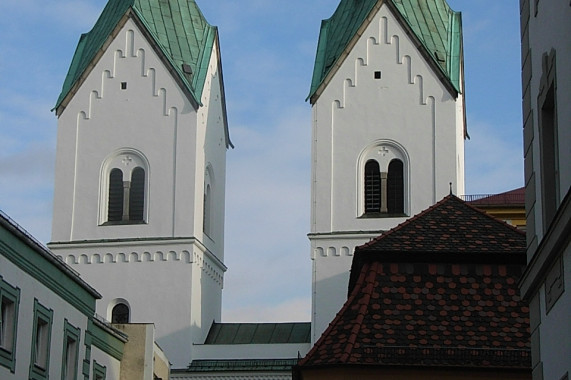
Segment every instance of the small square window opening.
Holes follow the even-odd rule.
[[[377,79],[381,79],[381,71],[375,71],[374,74],[374,78]]]
[[[127,89],[127,82],[121,82],[121,89],[123,90]]]

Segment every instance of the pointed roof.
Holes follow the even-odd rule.
[[[367,244],[357,248],[352,265],[348,300],[307,356],[300,361],[298,368],[347,365],[383,365],[530,368],[529,309],[519,296],[518,281],[526,264],[525,235],[505,223],[492,218],[451,195],[432,207]]]
[[[194,0],[172,0],[168,1],[154,0],[109,0],[106,6],[91,31],[81,36],[58,99],[54,108],[57,109],[76,85],[80,84],[92,64],[109,39],[116,28],[126,15],[134,14],[161,53],[171,66],[182,85],[191,95],[198,105],[200,102],[213,45],[217,35],[217,28],[208,24]],[[189,65],[192,73],[188,74],[182,65]]]
[[[460,85],[462,38],[461,13],[453,11],[445,0],[342,0],[331,18],[322,21],[311,87],[308,99],[314,95],[326,77],[330,73],[336,62],[340,59],[359,29],[366,21],[371,11],[384,3],[391,7],[395,14],[401,17],[404,22],[404,26],[409,28],[419,41],[436,68],[441,71],[456,91],[460,93]]]

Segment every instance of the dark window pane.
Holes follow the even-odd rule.
[[[123,212],[123,177],[121,169],[113,169],[110,174],[109,181],[108,208],[108,221],[121,221]]]
[[[388,170],[387,185],[387,208],[389,214],[399,214],[404,213],[404,186],[403,165],[402,161],[395,159],[390,162]]]
[[[366,163],[365,168],[365,213],[380,212],[381,200],[381,191],[380,172],[379,165],[375,160],[371,160]]]
[[[129,220],[134,221],[143,221],[144,209],[145,176],[144,169],[138,167],[133,170],[131,180],[130,192],[129,201]]]
[[[112,323],[117,323],[121,324],[125,323],[129,323],[129,310],[128,306],[122,303],[120,303],[113,307],[112,314]]]

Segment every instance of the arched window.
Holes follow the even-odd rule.
[[[409,170],[410,160],[404,147],[395,141],[389,140],[378,140],[368,146],[360,153],[358,161],[358,181],[357,216],[370,218],[399,217],[405,216],[410,210]]]
[[[111,322],[113,323],[122,324],[129,323],[130,319],[130,312],[129,308],[126,304],[122,303],[118,303],[113,307],[112,311]]]
[[[99,219],[101,224],[132,224],[145,223],[147,218],[148,202],[147,198],[149,175],[149,168],[147,160],[141,153],[132,149],[125,148],[111,155],[103,162],[101,174],[100,207]]]
[[[401,160],[397,159],[393,159],[388,166],[387,187],[387,208],[389,214],[404,214],[404,185],[403,164]]]
[[[132,171],[129,195],[129,221],[143,221],[144,212],[145,186],[145,172],[143,168],[137,167]]]
[[[373,160],[369,160],[365,166],[365,182],[364,186],[365,194],[365,213],[371,213],[380,212],[381,204],[381,182],[380,171],[378,162]]]
[[[108,210],[108,221],[122,221],[123,211],[124,192],[123,187],[123,174],[121,170],[116,168],[110,171],[109,178]]]

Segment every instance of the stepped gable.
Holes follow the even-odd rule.
[[[456,91],[460,91],[462,32],[461,13],[453,11],[445,0],[384,0],[385,4],[389,6],[397,16],[401,18],[405,27],[409,28],[420,43],[425,52],[438,70],[442,72]],[[342,0],[331,18],[322,21],[310,91],[308,99],[312,97],[349,45],[369,16],[371,12],[382,0]]]
[[[206,73],[214,42],[217,38],[217,28],[208,24],[194,0],[172,0],[168,1],[154,0],[109,0],[101,15],[90,32],[81,35],[69,69],[60,94],[54,109],[58,109],[75,87],[79,86],[106,47],[107,42],[114,37],[115,30],[123,25],[127,17],[134,17],[144,31],[149,34],[158,52],[165,60],[167,65],[172,67],[183,86],[199,105],[206,77]],[[183,64],[191,67],[191,73],[183,69]]]
[[[353,262],[350,294],[346,303],[306,357],[299,362],[298,367],[314,367],[338,365],[364,365],[451,366],[499,368],[529,368],[531,364],[529,321],[529,309],[519,296],[518,281],[525,265],[525,235],[507,224],[496,220],[466,204],[451,194],[432,207],[369,243],[357,248]]]

